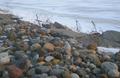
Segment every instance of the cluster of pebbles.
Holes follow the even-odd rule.
[[[75,38],[69,37],[64,36],[66,35],[57,35],[60,34],[54,31],[51,31],[51,29],[46,27],[40,27],[36,25],[27,23],[28,24],[19,23],[21,24],[10,24],[2,26],[0,26],[0,78],[120,78],[120,52],[119,52],[115,54],[104,54],[97,51],[97,44],[95,43],[91,43],[89,44],[85,47],[82,46],[79,41],[78,42]],[[51,24],[49,25],[43,25],[46,26],[50,26]],[[66,30],[66,27],[62,29]]]

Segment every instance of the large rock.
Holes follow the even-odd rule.
[[[101,45],[100,43],[101,46],[114,47],[120,47],[120,32],[116,31],[105,31],[107,32],[103,32],[101,39]]]
[[[107,73],[111,70],[118,70],[118,66],[114,63],[110,62],[105,62],[101,64],[102,71],[103,69],[105,73]]]
[[[105,73],[108,74],[109,77],[112,78],[119,78],[120,76],[120,74],[118,70],[118,66],[115,64],[111,62],[104,62],[104,64],[103,62],[101,66],[102,70],[104,70]]]

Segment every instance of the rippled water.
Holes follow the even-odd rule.
[[[78,20],[79,21],[79,25],[81,29],[81,31],[86,32],[91,32],[89,31],[93,30],[93,26],[91,22],[93,20],[95,23],[97,27],[98,31],[111,30],[115,30],[120,31],[120,0],[0,0],[0,8],[8,9],[9,10],[13,13],[20,16],[20,17],[24,17],[25,20],[28,20],[33,22],[35,19],[35,15],[37,14],[39,15],[39,19],[44,20],[46,20],[48,18],[53,21],[57,21],[63,24],[68,26],[73,29],[75,29],[76,22],[74,21]]]

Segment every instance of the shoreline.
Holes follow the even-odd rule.
[[[91,35],[91,36],[95,36],[93,35],[94,33],[99,33],[98,35],[96,35],[96,37],[98,37],[99,38],[99,35],[103,35],[105,32],[100,33],[95,31],[95,32],[91,32],[91,33],[82,33],[82,32],[77,32],[77,31],[74,31],[66,26],[59,23],[59,22],[55,22],[54,23],[49,21],[48,22],[40,22],[41,24],[40,25],[44,24],[43,25],[48,25],[49,26],[50,24],[54,24],[57,23],[59,25],[64,28],[65,27],[66,29],[68,29],[67,33],[65,32],[66,35],[70,35],[71,37],[76,37],[77,38],[78,37],[79,38],[79,37],[84,37],[88,35],[90,36]],[[1,13],[0,14],[2,13],[4,15],[7,14],[9,16],[10,15],[10,17],[13,16],[13,19],[10,19],[10,21],[14,22],[12,20],[19,20],[23,22],[27,22],[33,24],[33,25],[38,25],[39,24],[37,20],[36,23],[33,23],[29,21],[26,21],[20,18],[19,18],[19,16],[16,16],[12,14],[8,10],[1,10]],[[107,46],[105,44],[98,45],[102,47],[102,46],[107,48],[113,48],[113,47],[108,46],[109,44],[108,43],[110,43],[108,41]],[[120,32],[117,32],[117,31],[112,31],[110,32],[110,30],[108,30],[108,32],[113,33],[113,32],[120,35],[119,33],[120,33]],[[57,30],[57,32],[64,32],[64,30],[58,30],[58,29],[56,29]],[[114,47],[114,48],[118,48],[119,49],[119,47]],[[68,33],[71,33],[71,34],[68,34]],[[74,36],[73,36],[73,33],[74,33]],[[69,30],[71,31],[69,32]],[[100,39],[102,39],[102,37]],[[109,33],[108,33],[109,36]],[[75,36],[75,35],[77,35]],[[85,38],[85,39],[87,39]],[[83,40],[83,41],[85,41]],[[40,20],[39,20],[40,21]],[[106,31],[107,32],[107,31]],[[71,34],[72,34],[72,35]],[[80,34],[81,34],[81,35]],[[114,34],[115,35],[115,34]],[[79,35],[80,35],[80,36]],[[107,35],[106,35],[107,36]],[[111,35],[112,36],[112,35]],[[89,37],[88,37],[89,38]],[[106,39],[107,40],[107,39]]]

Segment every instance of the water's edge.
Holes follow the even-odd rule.
[[[33,22],[35,21],[36,17],[35,15],[37,14],[39,15],[39,19],[45,21],[43,20],[49,19],[54,22],[55,21],[57,21],[63,24],[68,26],[70,28],[74,30],[76,29],[76,20],[78,20],[78,25],[81,31],[84,32],[90,32],[94,30],[94,28],[91,22],[92,21],[94,21],[96,25],[97,29],[97,31],[101,31],[100,32],[108,30],[113,30],[120,31],[120,8],[119,10],[120,6],[119,4],[120,2],[119,0],[91,0],[93,1],[89,0],[43,0],[45,1],[37,0],[17,0],[11,0],[13,1],[5,0],[1,0],[0,4],[0,8],[6,9],[12,11],[10,12],[21,17],[25,20]]]

